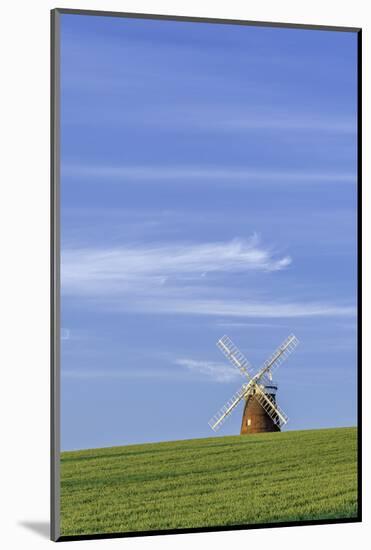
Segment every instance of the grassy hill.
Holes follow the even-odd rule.
[[[62,535],[70,535],[249,524],[299,520],[355,517],[357,513],[357,428],[342,428],[240,436],[218,437],[67,452],[61,454],[61,505]]]

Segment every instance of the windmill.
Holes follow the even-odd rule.
[[[243,398],[245,403],[241,426],[241,434],[278,431],[289,419],[276,402],[277,385],[272,382],[272,371],[280,365],[294,350],[300,341],[292,334],[284,341],[264,363],[257,373],[253,374],[251,365],[240,351],[226,335],[217,341],[217,345],[222,352],[247,380],[223,407],[210,419],[209,424],[213,430],[217,431]]]

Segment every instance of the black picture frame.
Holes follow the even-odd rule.
[[[50,335],[51,365],[50,413],[51,487],[50,515],[51,527],[50,535],[53,541],[66,541],[133,537],[206,532],[228,531],[330,524],[362,522],[362,29],[357,27],[347,27],[260,21],[152,14],[57,8],[51,11],[51,91],[50,95],[51,113],[50,141],[51,173],[51,185],[50,189],[51,205],[50,239],[51,275],[51,312],[50,319],[51,331]],[[357,411],[358,433],[357,437],[358,447],[357,453],[358,469],[357,475],[358,483],[358,513],[356,518],[346,518],[319,520],[309,520],[227,526],[127,532],[65,536],[61,536],[59,527],[60,517],[60,340],[60,169],[60,18],[63,14],[155,20],[176,21],[199,23],[210,23],[218,25],[240,25],[258,27],[277,27],[297,29],[357,33],[357,39]]]

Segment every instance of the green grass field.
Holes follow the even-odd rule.
[[[342,428],[240,436],[220,437],[67,452],[61,454],[61,535],[70,535],[236,525],[299,520],[357,517],[357,428]]]

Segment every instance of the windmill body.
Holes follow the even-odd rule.
[[[257,398],[256,400],[254,393],[253,393],[245,399],[245,403],[243,411],[240,434],[241,432],[241,435],[248,434],[280,431],[281,427],[280,423],[276,423],[261,404]],[[276,399],[277,385],[273,384],[265,386],[265,391],[276,406]]]
[[[245,434],[280,431],[282,426],[287,423],[288,418],[278,405],[276,399],[277,386],[272,381],[272,371],[280,365],[294,350],[298,344],[298,340],[294,335],[290,335],[265,362],[261,368],[254,375],[251,365],[240,351],[226,335],[217,341],[218,347],[245,379],[245,382],[226,404],[213,416],[209,422],[210,427],[216,432],[241,401],[245,399],[245,403],[241,426],[241,434]]]

